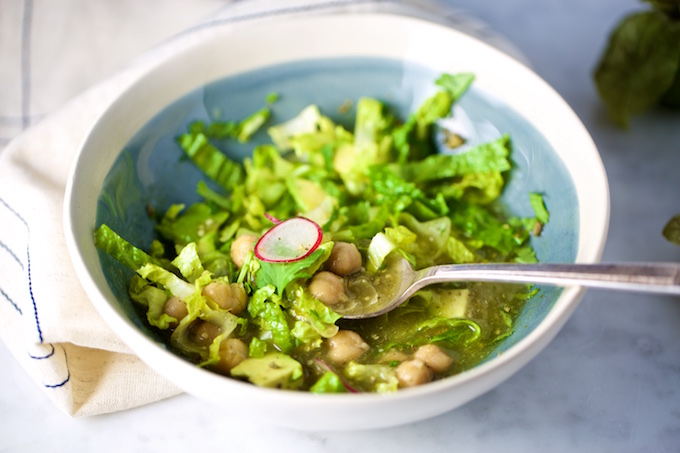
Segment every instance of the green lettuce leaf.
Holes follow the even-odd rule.
[[[394,368],[388,365],[378,364],[361,364],[351,360],[345,367],[344,374],[349,378],[358,383],[367,390],[379,393],[389,393],[398,390],[398,380]]]
[[[182,212],[184,205],[174,205],[169,208],[161,220],[156,226],[156,230],[166,239],[180,245],[185,245],[189,243],[199,241],[202,237],[211,232],[217,231],[220,227],[229,217],[229,213],[225,211],[214,211],[207,203],[194,203]]]
[[[491,142],[479,145],[462,153],[454,154],[436,154],[419,161],[406,164],[402,169],[402,177],[406,180],[417,183],[433,181],[461,176],[470,173],[504,172],[511,169],[511,163],[509,159],[510,149],[510,139],[508,135],[504,135],[500,138]]]
[[[244,143],[250,140],[251,136],[255,133],[266,123],[269,118],[271,113],[268,107],[264,107],[246,118],[239,123],[236,137],[239,142]]]
[[[207,125],[202,121],[196,121],[190,124],[189,129],[189,134],[195,136],[202,134],[208,138],[222,140],[230,138],[236,139],[242,143],[246,142],[266,123],[272,113],[268,107],[264,107],[244,119],[240,121],[214,121]]]
[[[310,392],[318,394],[327,393],[346,393],[347,391],[339,376],[331,371],[326,371],[319,379],[310,389]]]
[[[137,269],[137,272],[141,277],[151,281],[160,285],[169,291],[174,296],[186,301],[196,292],[196,288],[191,284],[165,269],[155,264],[147,264]]]
[[[443,197],[437,194],[432,198],[426,195],[416,184],[407,181],[393,172],[390,167],[383,165],[375,165],[369,171],[369,175],[371,180],[375,204],[382,205],[386,204],[391,207],[393,215],[397,215],[408,208],[413,204],[417,202],[421,203],[422,207],[430,211],[433,218],[447,214],[449,209]]]
[[[183,248],[175,259],[171,262],[180,272],[185,279],[190,282],[193,282],[203,274],[204,269],[198,254],[198,249],[196,243],[193,242],[188,244]]]
[[[321,336],[325,338],[329,338],[335,335],[339,329],[335,324],[342,316],[337,313],[330,308],[313,297],[311,293],[304,287],[300,285],[296,285],[289,291],[291,303],[289,309],[289,313],[297,319],[303,321],[308,324]]]
[[[481,246],[476,249],[481,251],[482,246],[490,247],[496,251],[496,256],[484,257],[491,261],[502,261],[511,254],[528,239],[529,234],[525,228],[526,222],[516,218],[511,218],[506,221],[481,206],[467,203],[458,203],[449,215],[455,230],[469,243],[473,241]]]
[[[298,345],[305,345],[307,349],[318,349],[322,343],[322,336],[307,322],[298,320],[295,323],[291,332],[292,336],[296,339]]]
[[[447,180],[428,185],[426,191],[427,194],[435,194],[440,195],[446,200],[464,200],[471,203],[482,204],[488,204],[498,199],[502,193],[505,183],[502,173],[498,170],[484,173],[468,173],[452,180]]]
[[[160,266],[160,262],[142,250],[134,246],[121,237],[105,224],[102,224],[94,233],[94,238],[95,246],[103,250],[120,262],[129,268],[135,271],[147,264],[153,264]]]
[[[231,211],[232,207],[232,203],[228,197],[213,190],[203,181],[198,181],[196,193],[207,201],[212,202],[220,208],[226,211]]]
[[[469,88],[473,82],[475,78],[474,74],[470,73],[464,73],[452,74],[444,73],[437,79],[435,83],[449,93],[452,97],[454,102],[458,100]]]
[[[367,250],[367,256],[368,260],[367,267],[368,272],[375,273],[382,267],[388,255],[397,249],[397,245],[384,233],[377,233],[372,239]]]
[[[542,224],[546,224],[549,220],[549,213],[545,205],[544,198],[542,194],[538,193],[530,193],[529,196],[531,205],[534,211],[536,218],[536,220]]]
[[[301,111],[298,115],[283,123],[270,127],[267,131],[274,145],[282,152],[287,151],[292,149],[291,139],[296,136],[317,132],[319,123],[322,121],[322,115],[316,105],[310,105]]]
[[[454,348],[462,344],[469,345],[477,341],[480,337],[482,332],[480,325],[470,319],[450,318],[433,318],[425,321],[418,325],[417,330],[426,337],[429,343],[436,343],[449,348]]]
[[[256,337],[253,337],[249,345],[249,357],[256,358],[262,358],[267,353],[268,347],[266,342]]]
[[[436,263],[441,254],[445,252],[445,246],[451,231],[451,220],[447,217],[441,217],[421,223],[417,218],[407,213],[402,213],[399,217],[399,223],[405,228],[412,232],[416,237],[415,241],[402,245],[402,249],[414,257],[418,268],[426,267]]]
[[[273,342],[279,350],[286,352],[290,352],[295,346],[287,318],[281,306],[281,297],[276,294],[274,285],[268,285],[257,290],[251,297],[247,308],[250,315],[259,325],[261,329],[261,336],[271,336]]]
[[[168,296],[165,291],[149,284],[149,282],[137,275],[133,275],[128,292],[132,300],[147,307],[147,319],[149,324],[160,329],[165,330],[169,328],[171,324],[177,323],[178,320],[164,313],[164,309]]]
[[[211,144],[207,136],[203,133],[190,133],[182,134],[178,139],[178,143],[184,152],[199,169],[225,189],[230,190],[242,183],[244,178],[244,173],[242,165],[230,159]]]

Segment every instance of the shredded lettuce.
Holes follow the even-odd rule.
[[[329,338],[335,335],[339,329],[335,323],[342,317],[330,308],[313,297],[311,293],[303,286],[296,284],[290,292],[292,303],[289,308],[289,312],[293,317],[306,323],[320,336],[325,338]]]
[[[142,250],[134,246],[117,234],[107,225],[103,224],[94,232],[94,238],[95,246],[101,249],[129,268],[135,271],[146,264],[153,264],[160,265],[160,262]]]
[[[470,73],[464,73],[452,74],[444,73],[437,79],[435,83],[449,93],[453,97],[454,102],[460,98],[469,88],[473,82],[475,78],[474,74]]]
[[[361,364],[351,360],[346,366],[344,372],[347,377],[359,383],[368,390],[380,393],[389,393],[398,390],[398,381],[394,368],[384,364]]]
[[[543,224],[548,223],[549,219],[549,214],[546,208],[544,200],[543,195],[539,193],[530,193],[529,196],[531,205],[534,211],[536,216],[536,220]]]
[[[316,382],[310,389],[310,392],[319,394],[324,393],[346,393],[347,391],[339,376],[331,371],[326,371]]]
[[[217,231],[222,224],[229,218],[229,212],[221,211],[216,211],[207,204],[203,203],[195,203],[184,210],[184,205],[174,205],[169,208],[161,220],[156,226],[156,230],[166,239],[181,245],[199,241],[201,237],[210,232]]]
[[[211,144],[207,136],[203,132],[195,133],[188,132],[182,135],[178,138],[178,142],[181,148],[196,166],[212,179],[225,189],[230,190],[243,182],[244,176],[244,172],[242,166],[228,157]]]
[[[149,324],[160,329],[165,330],[169,328],[171,324],[179,321],[163,312],[168,296],[165,291],[157,287],[153,286],[146,280],[135,274],[132,278],[128,292],[131,299],[147,307],[147,319]]]
[[[193,282],[203,274],[204,269],[198,254],[198,249],[196,243],[193,242],[186,245],[172,262],[172,263],[180,272],[185,279],[190,282]]]
[[[224,150],[229,140],[248,141],[267,124],[272,113],[267,105],[241,121],[195,122],[176,140],[185,154],[213,183],[199,182],[196,188],[198,203],[172,205],[159,217],[151,207],[157,235],[147,252],[129,243],[103,224],[94,232],[95,244],[135,272],[127,293],[144,310],[150,326],[163,331],[173,349],[203,367],[220,362],[220,347],[227,338],[240,338],[248,347],[248,358],[231,370],[231,375],[265,387],[309,390],[319,394],[361,390],[390,393],[399,387],[394,365],[351,361],[334,369],[312,365],[317,354],[326,354],[326,341],[352,323],[344,324],[337,312],[317,299],[307,285],[318,270],[331,270],[329,259],[335,242],[352,242],[362,256],[367,281],[390,275],[379,273],[390,256],[406,258],[416,269],[438,264],[502,261],[536,262],[536,256],[529,239],[538,235],[550,216],[541,193],[528,194],[534,217],[509,217],[498,205],[511,166],[511,140],[506,134],[493,141],[455,150],[442,150],[434,136],[474,80],[473,74],[443,74],[436,82],[435,91],[403,121],[396,117],[385,100],[363,97],[356,101],[353,127],[337,123],[312,104],[287,121],[266,127],[272,143],[256,146],[251,156],[238,163]],[[396,320],[405,327],[389,340],[377,334],[364,338],[373,347],[367,361],[392,348],[410,355],[418,347],[429,342],[455,350],[480,347],[484,322],[467,319],[470,291],[457,285],[419,291],[408,303],[386,317],[376,320],[376,326]],[[231,246],[244,233],[260,238],[275,222],[296,216],[303,216],[323,227],[323,243],[306,258],[284,264],[257,259],[252,249],[236,260]],[[203,295],[203,288],[215,281],[243,285],[247,299],[246,310],[237,316]],[[179,320],[165,313],[165,303],[173,295],[186,304],[188,314]],[[513,312],[502,310],[494,315],[503,323],[495,334],[496,341],[512,333]],[[195,330],[206,321],[218,328],[210,344],[195,342]],[[533,291],[520,292],[513,301],[534,296]],[[485,342],[495,337],[484,331]]]
[[[288,319],[281,305],[282,301],[280,296],[275,293],[275,288],[272,284],[259,289],[253,293],[247,308],[250,315],[260,326],[261,340],[263,335],[271,338],[271,340],[278,349],[284,352],[290,352],[294,346],[294,342],[290,327],[288,323]]]
[[[402,168],[402,177],[407,180],[421,183],[457,177],[472,173],[504,172],[511,169],[511,164],[509,160],[510,148],[510,139],[508,135],[504,135],[495,141],[482,144],[464,152],[456,154],[437,154],[429,156],[422,160],[406,164]]]
[[[417,327],[417,331],[425,335],[429,343],[437,343],[449,347],[454,347],[461,342],[467,345],[469,345],[479,340],[481,333],[481,328],[479,324],[469,319],[449,318],[433,318],[423,322]]]
[[[316,105],[310,105],[304,109],[295,117],[283,123],[270,127],[267,131],[276,147],[283,152],[292,149],[291,138],[300,135],[316,132],[318,125],[322,119],[322,115]]]

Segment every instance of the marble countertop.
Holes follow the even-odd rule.
[[[233,451],[388,451],[601,451],[624,452],[649,451],[680,451],[680,329],[680,302],[679,298],[591,290],[556,339],[536,358],[502,385],[460,408],[430,420],[397,428],[343,433],[329,432],[297,432],[239,419],[239,414],[226,413],[185,395],[124,412],[73,420],[56,409],[0,342],[0,451],[184,451],[195,446],[220,447]],[[534,69],[565,98],[587,127],[601,153],[610,180],[611,198],[611,226],[603,261],[680,261],[680,249],[664,240],[660,231],[671,216],[680,213],[680,111],[657,110],[635,118],[631,129],[625,132],[609,123],[592,81],[592,72],[612,28],[625,14],[646,7],[635,0],[530,0],[504,1],[448,0],[451,5],[488,24],[497,33],[505,37],[525,54]]]

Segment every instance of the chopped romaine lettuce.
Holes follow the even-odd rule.
[[[396,376],[395,369],[385,364],[361,364],[352,360],[345,366],[345,375],[355,381],[361,384],[362,387],[369,391],[380,393],[389,393],[397,390],[399,382]]]
[[[549,214],[546,208],[544,201],[543,195],[538,193],[530,193],[529,196],[531,205],[535,213],[537,221],[545,225],[549,220]]]
[[[103,250],[120,262],[135,271],[146,264],[152,264],[161,265],[158,261],[142,250],[134,246],[121,237],[106,225],[102,224],[94,233],[94,238],[95,246]]]
[[[436,81],[438,89],[401,123],[382,100],[368,97],[357,99],[354,126],[347,129],[311,105],[286,122],[267,128],[273,143],[257,146],[241,165],[219,149],[227,138],[246,141],[267,122],[271,112],[267,107],[239,122],[193,122],[177,142],[194,164],[217,184],[198,183],[196,191],[202,201],[190,205],[172,204],[159,219],[150,207],[158,235],[147,253],[125,241],[103,224],[95,233],[95,244],[136,272],[129,285],[129,297],[146,311],[147,324],[164,332],[172,348],[200,366],[224,365],[224,341],[236,337],[248,347],[248,357],[230,370],[232,376],[263,386],[331,393],[349,391],[394,392],[400,385],[394,368],[399,361],[412,359],[418,348],[431,342],[468,360],[481,358],[490,343],[512,334],[512,325],[523,300],[536,294],[531,290],[512,292],[492,309],[477,310],[474,298],[487,298],[488,292],[475,293],[475,285],[457,284],[420,290],[405,306],[366,325],[344,320],[309,281],[320,270],[335,272],[334,244],[342,241],[352,243],[362,259],[359,274],[343,276],[345,294],[372,300],[395,276],[385,262],[391,254],[407,259],[416,269],[438,264],[500,261],[533,262],[537,260],[529,239],[538,235],[550,216],[540,193],[529,194],[535,217],[508,217],[498,205],[511,165],[509,136],[454,152],[439,154],[434,135],[475,78],[472,74],[443,75]],[[307,257],[294,257],[288,262],[272,262],[256,258],[252,247],[239,251],[239,239],[244,233],[259,239],[273,225],[296,216],[308,218],[322,227],[322,244]],[[329,350],[340,328],[354,330],[371,349],[360,360],[334,362]],[[207,285],[218,282],[228,286],[236,282],[246,290],[245,310],[231,312],[202,294]],[[177,319],[165,312],[171,296],[186,304],[187,314]],[[492,332],[486,315],[496,318]]]
[[[196,166],[212,179],[225,189],[230,190],[243,182],[244,176],[244,172],[241,164],[235,162],[218,150],[215,146],[211,144],[207,136],[202,133],[187,133],[182,135],[178,138],[178,142],[181,148]]]
[[[346,393],[347,390],[338,375],[330,371],[326,371],[319,379],[310,389],[310,392],[315,393]]]
[[[272,284],[259,289],[253,293],[247,308],[250,315],[260,326],[261,334],[260,339],[263,335],[270,337],[275,346],[283,352],[289,352],[294,347],[294,343],[287,317],[281,306],[281,297],[275,293],[275,288]]]
[[[180,272],[185,279],[190,282],[193,282],[202,275],[204,269],[198,254],[198,249],[196,243],[193,242],[186,245],[172,262],[172,263]]]
[[[267,131],[276,147],[283,152],[292,149],[291,138],[296,136],[317,132],[317,127],[322,118],[320,111],[316,105],[310,105],[304,109],[295,117],[285,122],[275,126],[270,127]]]

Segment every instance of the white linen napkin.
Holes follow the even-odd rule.
[[[62,225],[62,209],[68,173],[80,143],[99,114],[148,67],[169,55],[210,36],[222,27],[246,26],[255,21],[272,21],[303,14],[355,13],[376,11],[417,16],[449,25],[476,36],[522,60],[521,54],[505,41],[487,30],[485,26],[439,4],[423,1],[337,0],[333,1],[293,0],[252,0],[231,3],[218,10],[213,17],[175,36],[148,52],[113,77],[90,89],[11,141],[0,154],[0,337],[38,385],[60,409],[73,416],[86,416],[126,409],[166,398],[180,392],[176,387],[142,363],[110,329],[93,307],[79,284],[66,249]]]

